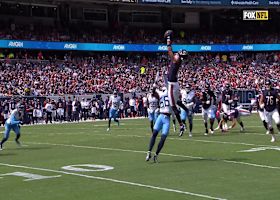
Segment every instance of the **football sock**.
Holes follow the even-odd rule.
[[[158,155],[163,147],[167,136],[163,135],[162,134],[160,141],[158,145],[158,147],[156,151],[156,155]]]
[[[263,124],[266,130],[268,130],[267,123],[264,119],[263,121]]]
[[[149,151],[152,151],[154,145],[156,140],[157,134],[158,136],[158,131],[154,130],[153,133],[152,138],[151,136],[149,147]]]
[[[177,119],[179,124],[180,124],[180,127],[182,125],[182,121],[178,110],[176,106],[172,106],[172,110],[173,110],[175,115]]]
[[[153,133],[153,120],[152,122],[151,120],[150,125],[152,131]]]
[[[193,123],[191,121],[189,124],[189,129],[191,133],[193,128]]]
[[[210,119],[210,128],[213,132],[213,127],[215,119]]]
[[[8,139],[9,138],[3,138],[0,144],[1,147]]]
[[[110,117],[108,124],[108,128],[110,128],[111,123],[111,119]]]
[[[242,128],[244,128],[243,122],[242,121],[239,123]]]
[[[17,134],[15,140],[18,141],[19,137],[20,139],[21,134]]]

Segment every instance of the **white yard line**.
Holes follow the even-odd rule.
[[[253,163],[242,162],[236,161],[227,160],[215,158],[196,157],[196,156],[183,155],[164,153],[159,154],[161,155],[175,157],[188,158],[201,160],[206,159],[211,159],[214,161],[219,161],[227,163],[231,163],[235,164],[246,165],[256,167],[272,169],[280,169],[280,167],[274,166],[264,165]],[[33,144],[57,146],[70,147],[77,148],[94,149],[101,150],[116,151],[123,152],[138,153],[145,154],[146,152],[147,151],[131,150],[127,149],[111,148],[101,147],[87,146],[68,144],[58,144],[50,143],[32,142],[26,142],[29,144]]]
[[[114,183],[118,183],[128,185],[142,187],[157,190],[176,193],[193,196],[209,199],[222,200],[226,200],[226,199],[218,197],[215,197],[207,195],[202,194],[183,191],[175,189],[166,188],[157,186],[149,185],[138,183],[120,180],[109,178],[94,176],[87,175],[76,173],[58,170],[55,170],[43,168],[33,167],[18,165],[8,164],[4,163],[0,163],[1,166],[4,166],[17,168],[30,169],[34,170],[51,172],[68,175],[77,176],[86,178],[112,182]]]
[[[178,138],[168,137],[168,140],[172,140],[185,141],[192,141],[196,142],[211,143],[226,144],[237,145],[254,146],[263,146],[274,147],[276,146],[268,145],[262,145],[249,143],[237,142],[218,141],[216,140],[202,140],[190,138],[189,139],[185,138]],[[122,137],[136,137],[143,138],[150,137],[149,135],[145,136],[135,135],[117,135],[115,136]],[[114,136],[113,134],[112,136]]]

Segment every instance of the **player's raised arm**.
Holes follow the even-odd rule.
[[[172,48],[172,41],[173,31],[171,30],[167,30],[164,35],[164,37],[166,40],[167,44],[168,54],[172,61],[174,60],[174,56]]]

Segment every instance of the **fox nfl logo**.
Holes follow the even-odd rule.
[[[268,14],[268,10],[244,10],[243,13],[243,20],[268,20],[269,18]]]

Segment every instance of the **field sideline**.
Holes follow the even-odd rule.
[[[147,119],[122,120],[119,128],[114,124],[110,132],[106,132],[107,122],[102,121],[79,123],[58,124],[52,125],[22,126],[22,140],[23,147],[17,147],[13,140],[14,136],[12,132],[9,142],[5,144],[5,149],[0,152],[0,197],[9,200],[23,199],[34,200],[39,198],[44,200],[57,199],[80,199],[84,200],[99,199],[163,199],[260,199],[279,199],[280,161],[279,162],[280,140],[270,144],[270,136],[265,135],[265,131],[257,115],[243,118],[246,131],[240,134],[239,127],[224,135],[218,132],[210,136],[203,136],[204,130],[201,116],[195,116],[193,138],[189,138],[187,133],[181,139],[171,130],[162,153],[159,157],[159,163],[145,162],[146,152],[150,136],[149,123]],[[1,126],[0,132],[4,131]]]

